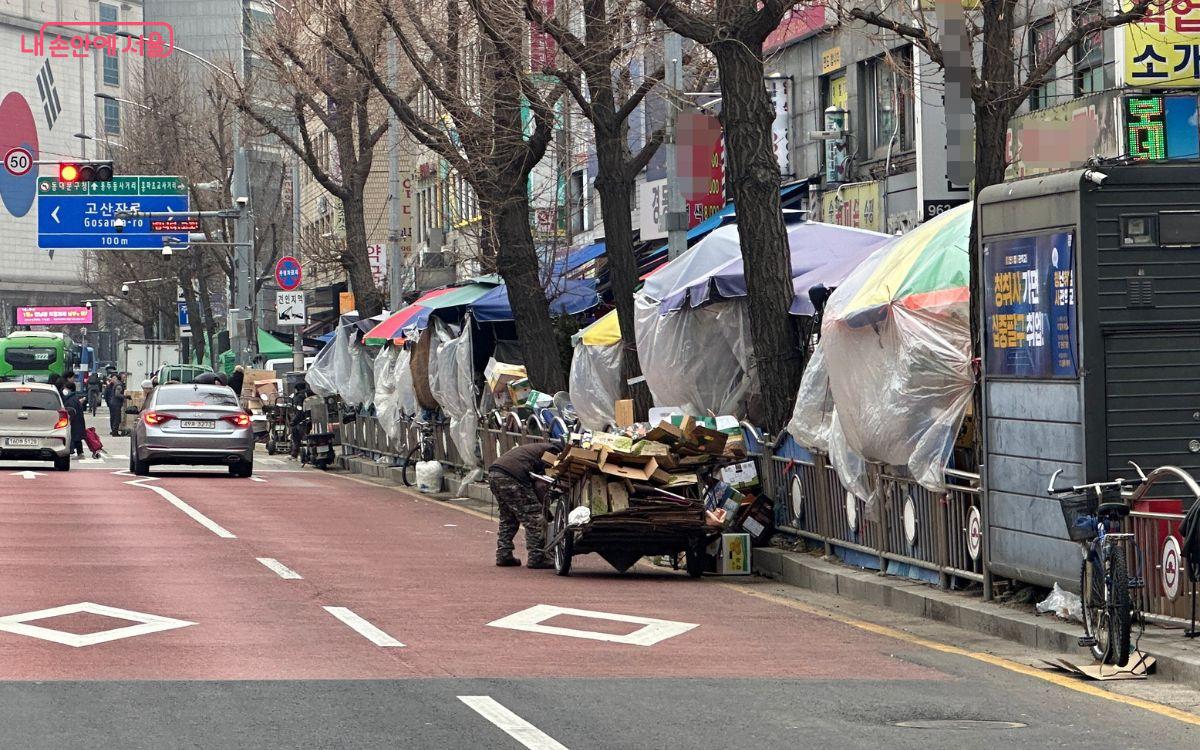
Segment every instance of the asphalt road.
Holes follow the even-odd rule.
[[[777,585],[745,579],[693,579],[642,566],[621,577],[594,556],[577,559],[573,575],[494,567],[495,524],[468,510],[260,455],[254,480],[240,480],[216,471],[166,472],[141,480],[124,473],[124,445],[113,445],[108,460],[79,462],[70,473],[55,473],[38,464],[0,466],[0,748],[635,748],[956,747],[1192,747],[1200,717],[1014,670],[1022,661],[993,663],[845,622],[858,612],[815,613],[825,603],[798,593],[801,609],[776,596]],[[1173,698],[1188,711],[1200,698],[1188,691]],[[899,726],[933,720],[936,728]]]

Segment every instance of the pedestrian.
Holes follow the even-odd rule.
[[[126,399],[124,384],[114,375],[110,380],[105,392],[105,400],[109,411],[110,435],[114,437],[118,436]]]
[[[228,385],[239,398],[242,394],[244,382],[244,367],[241,365],[237,365],[234,372],[230,378]]]
[[[101,400],[101,382],[99,373],[95,372],[88,375],[86,383],[86,389],[88,405],[92,416],[95,417]]]
[[[307,421],[307,416],[304,404],[309,394],[306,383],[302,381],[295,385],[295,390],[290,400],[291,410],[290,426],[291,434],[290,457],[295,460],[299,457],[301,445],[305,436]]]
[[[525,541],[528,558],[526,568],[545,569],[553,566],[545,560],[544,539],[545,527],[542,503],[535,491],[531,473],[544,471],[545,465],[540,456],[554,448],[550,443],[542,442],[519,446],[510,450],[494,462],[489,469],[489,484],[499,510],[499,525],[497,543],[496,565],[502,567],[519,566],[521,561],[513,555],[515,534],[522,524],[525,529]]]
[[[86,429],[85,416],[85,403],[81,395],[77,393],[75,383],[69,379],[62,388],[65,395],[64,406],[68,411],[71,437],[71,451],[81,458],[83,457],[83,440]]]

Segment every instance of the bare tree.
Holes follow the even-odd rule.
[[[637,174],[645,168],[663,140],[663,129],[657,130],[636,154],[630,152],[628,133],[630,117],[663,77],[662,69],[635,83],[630,77],[627,57],[632,46],[630,3],[620,0],[584,0],[582,4],[583,37],[573,34],[567,24],[546,15],[535,0],[525,0],[525,12],[531,21],[551,36],[573,64],[571,69],[552,71],[562,80],[593,129],[597,159],[596,189],[600,197],[607,265],[622,337],[621,390],[624,397],[634,399],[635,412],[643,420],[653,401],[641,373],[634,330],[634,294],[638,281],[638,267],[634,252],[631,199]]]
[[[348,11],[333,4],[332,16],[344,31],[348,47],[326,36],[329,50],[367,77],[416,140],[440,156],[472,186],[481,209],[481,255],[495,259],[495,267],[505,281],[527,370],[538,390],[551,391],[566,389],[566,377],[555,346],[556,335],[539,272],[539,261],[530,226],[529,179],[533,169],[543,157],[554,133],[554,105],[563,92],[560,86],[546,92],[545,85],[526,72],[523,39],[527,29],[520,0],[468,0],[465,10],[458,0],[418,8],[409,0],[379,0],[365,4],[381,15],[411,69],[436,105],[436,112],[416,110],[387,74],[379,71],[377,48],[366,41]],[[526,127],[523,103],[527,105],[532,122]]]
[[[727,182],[737,207],[737,224],[746,277],[749,319],[754,351],[754,367],[759,377],[766,430],[776,432],[784,428],[799,384],[802,366],[796,321],[789,313],[792,297],[790,253],[781,210],[780,173],[773,146],[771,126],[775,112],[764,83],[763,45],[796,0],[710,0],[704,4],[670,0],[642,0],[649,12],[675,32],[704,46],[714,55],[719,73],[722,110],[720,116],[726,143]]]
[[[329,8],[353,17],[356,39],[366,55],[375,56],[382,52],[382,25],[362,9],[342,1],[299,0],[291,5],[291,12],[276,15],[276,23],[255,35],[253,43],[256,52],[268,64],[271,87],[240,80],[235,106],[298,156],[319,184],[341,202],[345,218],[345,243],[339,256],[353,291],[360,316],[370,318],[383,310],[383,295],[372,279],[364,209],[364,189],[370,175],[375,149],[388,127],[388,120],[369,80],[354,67],[326,51],[326,44],[346,45],[337,25],[327,23]],[[313,132],[314,126],[326,132],[333,143],[327,159]]]

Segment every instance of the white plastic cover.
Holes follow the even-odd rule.
[[[417,414],[419,410],[411,367],[411,351],[406,348],[398,351],[392,372],[399,414],[411,416]]]
[[[827,303],[816,365],[810,365],[804,374],[789,431],[800,443],[819,448],[824,438],[832,462],[846,487],[868,501],[866,466],[868,461],[907,467],[914,479],[929,490],[944,491],[946,467],[972,392],[973,380],[970,364],[969,301],[953,291],[966,286],[970,207],[932,221],[877,251],[846,278]]]
[[[476,453],[478,418],[475,408],[473,357],[470,324],[464,325],[459,335],[449,324],[435,318],[431,327],[423,335],[435,334],[437,346],[430,354],[430,384],[433,395],[450,421],[450,435],[464,464],[469,467],[477,467],[480,463]]]
[[[620,343],[603,346],[587,346],[580,340],[575,343],[569,381],[569,389],[573,406],[581,424],[589,430],[599,431],[615,423],[615,401],[620,397],[621,357],[622,347]]]
[[[395,390],[395,383],[392,373],[397,355],[397,350],[389,346],[383,346],[373,362],[375,388],[373,400],[377,420],[390,439],[394,431],[399,432],[396,428],[398,413],[398,400]]]
[[[658,303],[643,294],[635,296],[635,336],[643,372],[656,404],[679,405],[685,412],[694,416],[706,416],[710,412],[745,417],[749,409],[749,397],[754,391],[750,367],[752,348],[746,302],[742,298],[716,302],[697,308],[687,307],[660,317]]]
[[[441,463],[435,460],[429,461],[417,461],[415,468],[415,474],[417,489],[421,492],[429,494],[440,492],[442,488],[443,470]]]
[[[336,348],[336,337],[327,342],[314,359],[313,363],[305,373],[305,381],[311,390],[318,395],[324,397],[332,396],[337,393],[336,379],[333,372],[333,364]]]

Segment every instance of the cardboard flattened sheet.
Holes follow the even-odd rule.
[[[1156,661],[1153,657],[1135,650],[1130,656],[1129,661],[1126,667],[1118,667],[1106,664],[1099,664],[1077,665],[1065,659],[1059,659],[1051,661],[1041,660],[1050,669],[1094,681],[1139,680],[1144,679],[1154,671]]]

